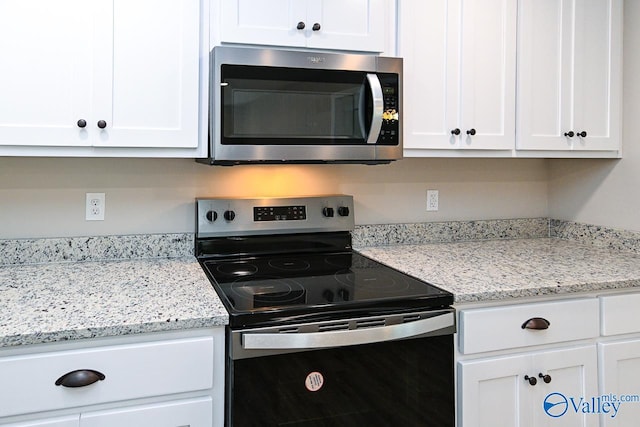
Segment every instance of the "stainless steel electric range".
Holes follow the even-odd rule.
[[[452,294],[368,258],[352,250],[350,233],[354,227],[354,205],[352,196],[334,195],[317,197],[242,199],[199,198],[196,202],[197,227],[195,249],[199,261],[231,316],[227,331],[226,426],[379,426],[400,425],[445,427],[454,425],[453,340],[455,325]]]

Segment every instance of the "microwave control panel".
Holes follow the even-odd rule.
[[[384,111],[383,112],[383,121],[381,130],[377,142],[379,144],[397,144],[399,135],[399,98],[398,75],[394,74],[379,73],[378,76],[382,87]]]

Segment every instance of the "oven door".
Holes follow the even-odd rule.
[[[234,356],[230,354],[227,390],[227,426],[284,426],[299,427],[322,426],[454,426],[453,332],[455,328],[453,310],[445,310],[423,315],[417,320],[386,326],[340,330],[307,333],[287,332],[236,331],[230,334],[232,348],[245,347]]]

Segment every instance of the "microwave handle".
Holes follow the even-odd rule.
[[[382,127],[382,122],[384,106],[384,102],[382,89],[380,81],[376,74],[367,74],[366,76],[369,86],[373,102],[373,113],[371,119],[370,131],[367,140],[367,144],[374,144],[376,143]]]

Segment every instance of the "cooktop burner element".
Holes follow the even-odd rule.
[[[350,231],[353,227],[353,200],[348,196],[331,196],[318,198],[274,199],[198,199],[198,232],[196,238],[196,253],[202,266],[229,312],[231,326],[261,325],[275,323],[280,324],[312,319],[334,318],[366,313],[370,314],[428,308],[445,307],[454,302],[451,294],[352,251]],[[273,211],[288,212],[294,208],[305,211],[303,219],[298,215],[288,217],[284,215],[272,216],[272,221],[266,221],[262,212],[273,207]],[[336,219],[335,212],[347,214]],[[235,215],[223,215],[230,210]]]

